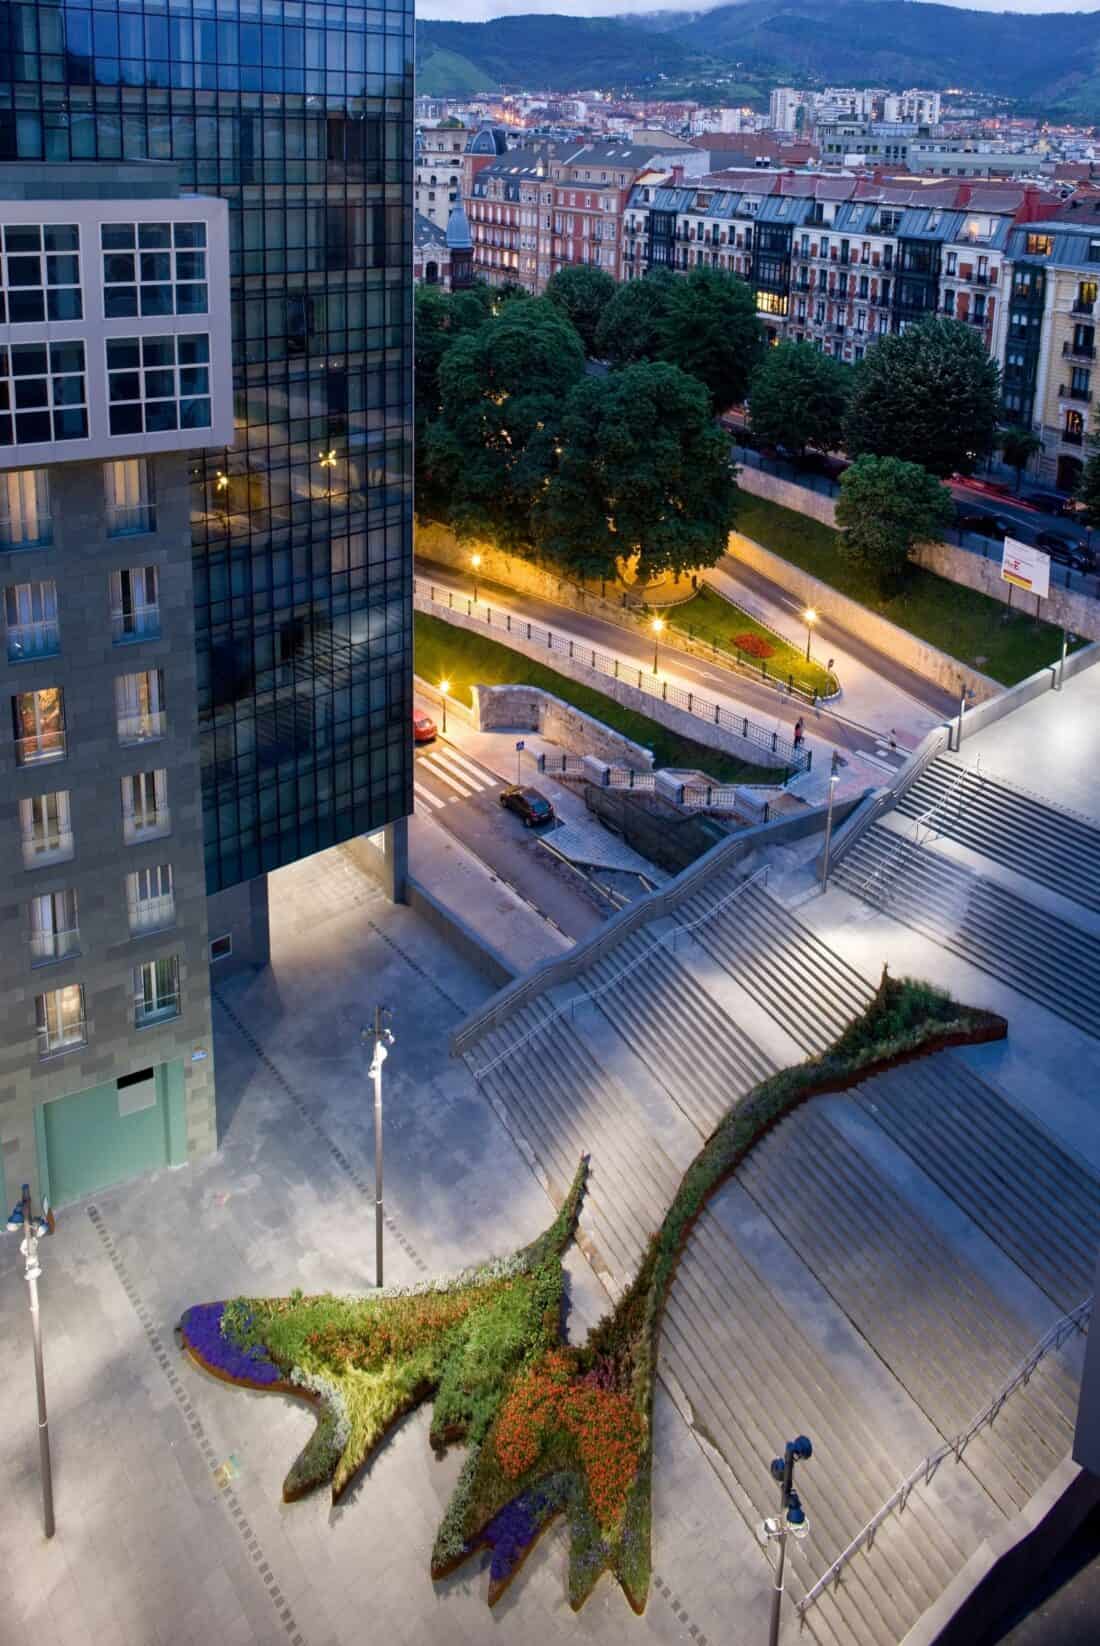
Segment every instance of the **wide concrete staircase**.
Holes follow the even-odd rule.
[[[866,830],[843,856],[835,869],[835,880],[852,893],[1019,991],[1091,1035],[1100,1035],[1100,1017],[1095,1006],[1100,994],[1100,938],[1049,912],[1003,886],[967,870],[944,855],[879,823]]]
[[[1089,909],[1100,912],[1100,826],[1052,806],[1001,781],[966,768],[956,760],[940,758],[930,763],[904,792],[895,807],[900,815],[916,818],[932,812],[936,831],[1052,890],[1071,897]]]

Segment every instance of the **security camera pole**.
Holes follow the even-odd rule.
[[[800,1435],[786,1445],[783,1457],[773,1459],[770,1466],[771,1475],[780,1485],[781,1497],[780,1516],[778,1520],[766,1520],[761,1529],[765,1541],[777,1540],[779,1544],[775,1570],[770,1623],[769,1646],[778,1646],[784,1581],[785,1552],[787,1536],[804,1537],[810,1529],[798,1495],[793,1487],[795,1461],[809,1459],[812,1455],[812,1445],[808,1436]]]
[[[368,1073],[373,1085],[374,1097],[376,1205],[376,1284],[380,1289],[383,1285],[383,1238],[384,1216],[383,1189],[383,1121],[382,1098],[382,1067],[394,1038],[388,1026],[392,1013],[387,1007],[376,1006],[374,1017],[374,1026],[372,1030],[364,1028],[361,1032],[361,1040],[364,1045],[373,1042],[373,1051]]]
[[[23,1184],[21,1205],[23,1239],[19,1248],[25,1259],[25,1277],[28,1288],[32,1330],[37,1400],[38,1428],[45,1536],[48,1540],[54,1535],[55,1525],[41,1326],[37,1283],[41,1273],[38,1257],[38,1243],[42,1230],[49,1230],[48,1209],[44,1204],[41,1221],[32,1209],[29,1185]]]

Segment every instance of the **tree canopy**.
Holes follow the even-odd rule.
[[[889,457],[862,456],[843,473],[835,520],[841,529],[840,548],[844,556],[868,569],[883,594],[895,593],[906,578],[911,550],[917,542],[937,538],[953,519],[953,503],[948,489],[919,465]]]
[[[855,368],[852,398],[845,424],[846,447],[853,457],[868,455],[903,458],[942,478],[954,472],[968,473],[994,447],[1000,398],[1000,371],[974,327],[948,318],[928,318],[901,333],[880,338]]]
[[[706,389],[673,365],[659,362],[635,364],[601,378],[586,377],[573,388],[566,403],[558,437],[558,463],[535,502],[531,517],[535,543],[543,552],[582,576],[614,578],[618,561],[638,556],[637,573],[644,580],[658,574],[714,565],[725,551],[736,511],[737,490],[726,437],[714,426]]]
[[[712,410],[721,411],[744,400],[753,373],[763,354],[764,335],[756,310],[754,293],[748,283],[734,274],[700,266],[671,282],[667,289],[664,311],[658,320],[659,357],[701,381],[711,394]]]
[[[1083,466],[1076,497],[1084,504],[1085,519],[1090,527],[1100,528],[1100,426],[1090,439],[1091,453]]]
[[[553,275],[547,285],[545,295],[574,325],[588,355],[594,354],[597,328],[603,313],[617,292],[617,285],[610,275],[594,265],[579,264],[563,268]]]
[[[658,323],[665,313],[667,293],[677,277],[667,270],[656,269],[642,279],[626,282],[618,287],[602,314],[595,334],[595,354],[618,367],[657,357],[660,345]]]
[[[1043,450],[1043,440],[1032,430],[1022,426],[1011,426],[999,432],[997,442],[1005,462],[1016,471],[1015,489],[1019,493],[1023,471],[1034,455]]]
[[[778,443],[800,454],[809,446],[828,452],[842,445],[844,420],[851,389],[851,369],[807,343],[785,342],[766,351],[752,378],[750,393],[750,415],[753,432],[767,442]]]
[[[509,302],[479,328],[460,336],[443,356],[439,368],[441,414],[426,430],[424,462],[434,491],[447,496],[447,517],[459,537],[484,537],[506,550],[529,545],[531,505],[552,463],[554,437],[568,391],[585,375],[585,355],[576,331],[551,302],[533,298],[523,302]]]

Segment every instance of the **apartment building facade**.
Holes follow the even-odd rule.
[[[445,232],[452,207],[462,198],[464,163],[469,134],[461,124],[443,122],[438,127],[418,127],[415,138],[414,206],[416,212]]]
[[[232,440],[228,210],[223,200],[180,194],[171,165],[118,164],[107,178],[97,165],[0,164],[0,236],[4,292],[0,339],[0,580],[4,610],[0,689],[5,700],[0,751],[0,1185],[10,1206],[24,1180],[60,1203],[133,1173],[197,1157],[216,1145],[192,563],[190,466],[195,447]]]

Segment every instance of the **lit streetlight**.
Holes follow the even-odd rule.
[[[473,598],[475,606],[478,602],[478,574],[482,561],[482,555],[476,552],[471,555],[471,564],[474,576],[474,591]]]
[[[807,628],[806,659],[808,663],[811,659],[811,646],[812,630],[818,619],[818,615],[815,609],[807,606],[802,615]]]
[[[446,737],[447,727],[447,698],[450,691],[451,683],[449,679],[445,678],[440,681],[439,689],[442,696],[442,733]]]
[[[798,1494],[794,1488],[794,1468],[796,1461],[807,1461],[812,1455],[812,1443],[806,1435],[800,1435],[786,1445],[783,1457],[773,1458],[769,1470],[780,1487],[781,1501],[779,1518],[767,1518],[759,1528],[758,1534],[763,1542],[779,1541],[773,1588],[769,1640],[769,1646],[778,1646],[783,1589],[786,1540],[789,1534],[801,1539],[808,1535],[809,1525]]]
[[[655,675],[658,673],[659,657],[659,638],[665,626],[664,619],[655,616],[652,620],[652,627],[654,635],[654,654],[653,671]]]
[[[327,471],[327,495],[331,500],[333,479],[332,472],[337,463],[337,455],[334,449],[329,449],[318,454],[318,461],[321,467]]]
[[[9,1232],[23,1232],[20,1250],[25,1259],[25,1278],[28,1289],[31,1319],[37,1402],[41,1484],[43,1497],[44,1532],[47,1539],[54,1535],[55,1525],[41,1326],[37,1285],[41,1272],[38,1256],[39,1239],[51,1231],[48,1204],[44,1201],[42,1215],[35,1214],[32,1209],[29,1185],[23,1184],[21,1202],[13,1210],[6,1225]]]

